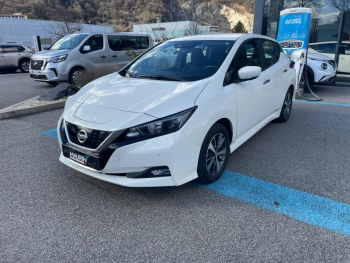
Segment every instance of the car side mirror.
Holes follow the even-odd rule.
[[[239,79],[243,81],[250,80],[254,79],[260,76],[262,70],[261,67],[253,66],[245,66],[238,71],[238,75]]]
[[[91,50],[91,46],[89,45],[84,45],[83,47],[83,51],[86,52],[90,52]]]

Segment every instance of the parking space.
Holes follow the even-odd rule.
[[[0,109],[16,104],[39,95],[49,90],[55,86],[46,83],[38,82],[31,80],[28,73],[22,73],[19,71],[15,72],[17,73],[0,72],[0,90],[1,94],[0,99]]]
[[[140,261],[164,262],[177,261],[216,261],[262,262],[271,261],[296,262],[345,262],[350,260],[349,233],[350,171],[350,122],[350,89],[342,87],[321,87],[314,91],[325,100],[321,103],[295,102],[291,119],[285,124],[271,123],[231,154],[224,177],[215,184],[208,186],[196,182],[173,188],[126,188],[100,181],[74,171],[58,162],[59,150],[57,140],[46,131],[54,129],[62,109],[20,118],[0,121],[2,169],[0,173],[1,181],[0,220],[0,257],[2,262],[58,262],[70,260],[78,262],[95,261],[135,262]],[[19,82],[24,81],[27,75],[15,76]],[[0,88],[6,90],[8,86],[2,82]],[[44,85],[36,90],[49,88]]]

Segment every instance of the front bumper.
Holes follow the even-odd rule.
[[[196,145],[185,135],[180,130],[178,132],[131,144],[116,149],[109,157],[106,164],[102,170],[98,171],[80,164],[66,157],[61,152],[60,161],[70,167],[80,172],[98,179],[123,186],[136,187],[148,187],[171,186],[181,185],[198,177],[197,172],[197,167],[200,147]],[[154,167],[168,167],[170,171],[171,176],[148,178],[129,178],[124,175],[121,176],[117,174],[125,174],[142,172]],[[62,140],[60,132],[58,132],[59,141],[62,151]],[[78,149],[83,153],[85,149]],[[60,118],[59,127],[61,122]]]
[[[46,63],[46,61],[44,61],[43,67],[40,69],[32,69],[31,66],[29,71],[30,75],[30,78],[36,80],[36,81],[51,82],[59,82],[68,81],[69,76],[69,72],[66,67],[65,63]]]

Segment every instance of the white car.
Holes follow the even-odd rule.
[[[197,178],[206,183],[214,182],[222,175],[230,153],[236,149],[272,120],[277,119],[281,122],[288,121],[292,107],[292,97],[296,82],[296,73],[289,59],[275,40],[260,35],[246,34],[216,34],[218,35],[185,37],[167,41],[146,52],[117,73],[110,74],[88,84],[67,101],[64,112],[58,123],[58,134],[61,150],[60,161],[70,167],[87,175],[115,184],[138,187],[171,186],[181,185]]]
[[[324,84],[332,82],[337,72],[337,66],[334,60],[331,59],[327,56],[320,53],[316,51],[311,48],[308,49],[307,70],[307,75],[308,81],[310,85],[317,84]],[[303,86],[305,82],[304,81],[304,74],[300,82],[299,87]]]

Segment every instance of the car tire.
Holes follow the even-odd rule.
[[[287,121],[288,121],[289,118],[292,110],[293,96],[293,89],[289,88],[286,94],[281,111],[279,118],[277,120],[278,122],[283,123]]]
[[[205,138],[202,145],[200,152],[197,171],[199,180],[203,183],[211,183],[219,179],[224,171],[227,163],[230,152],[230,144],[229,135],[227,129],[221,124],[217,123],[210,129]]]
[[[84,69],[82,68],[73,68],[70,73],[69,76],[69,83],[75,86],[76,86],[80,83],[78,83],[79,79],[84,72]]]
[[[27,73],[29,72],[30,62],[28,59],[24,59],[22,60],[21,60],[19,64],[19,68],[22,73]]]

